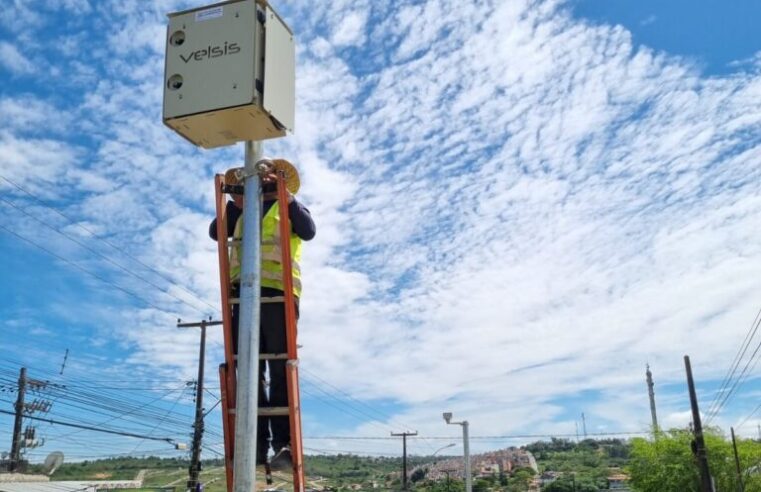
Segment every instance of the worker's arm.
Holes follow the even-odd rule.
[[[316,231],[316,227],[308,209],[303,205],[294,197],[288,207],[289,211],[289,216],[293,232],[303,240],[308,241],[315,237]]]
[[[233,237],[235,225],[242,212],[242,210],[236,206],[233,201],[228,201],[226,206],[227,226],[227,237]],[[218,239],[217,234],[217,219],[215,218],[211,223],[209,229],[209,236],[215,241]]]

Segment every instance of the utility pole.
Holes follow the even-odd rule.
[[[583,434],[585,441],[587,438],[587,433],[586,424],[585,415],[582,411],[581,418],[582,416],[582,426]]]
[[[417,431],[413,432],[391,433],[392,437],[403,437],[403,476],[402,474],[403,482],[403,490],[408,490],[407,471],[407,452],[406,441],[408,436],[416,436],[418,435]]]
[[[198,374],[197,378],[195,396],[195,412],[193,442],[192,447],[191,462],[189,468],[189,479],[187,483],[187,491],[192,492],[198,490],[201,463],[200,459],[202,439],[204,428],[203,401],[203,394],[206,330],[206,326],[214,326],[221,325],[222,321],[211,321],[211,317],[207,320],[203,320],[197,323],[183,323],[178,319],[177,328],[201,327],[201,332]]]
[[[62,375],[64,371],[68,357],[69,353],[69,349],[67,348],[65,352],[64,358],[62,364],[59,374],[60,375]]]
[[[458,425],[462,426],[463,432],[464,463],[465,483],[465,492],[472,492],[472,479],[469,446],[469,422],[465,420],[461,422],[454,422],[451,420],[453,416],[451,412],[444,412],[443,417],[446,423],[450,425]]]
[[[658,430],[658,424],[657,420],[653,380],[649,365],[648,363],[646,366],[646,377],[648,388],[649,400],[651,413],[652,425],[653,434],[657,434]]]
[[[709,468],[704,439],[701,420],[691,367],[689,356],[685,355],[684,359],[692,413],[693,418],[694,432],[693,451],[697,459],[701,480],[701,492],[715,492]]]
[[[578,423],[579,422],[575,421],[575,427],[576,443],[579,443],[579,434]]]
[[[731,435],[733,447],[736,469],[738,485],[738,492],[744,492],[744,486],[742,478],[742,474],[739,459],[735,435],[733,427],[731,427]]]
[[[21,442],[23,437],[22,431],[23,421],[23,416],[25,405],[25,396],[27,379],[26,374],[27,371],[25,367],[21,367],[19,376],[17,400],[15,406],[15,417],[10,458],[9,472],[16,472],[20,463]]]

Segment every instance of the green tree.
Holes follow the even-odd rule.
[[[656,439],[650,440],[642,438],[633,439],[629,467],[631,486],[638,492],[681,492],[699,490],[700,480],[699,471],[692,452],[692,432],[676,429],[665,432],[660,432]],[[717,490],[724,491],[738,490],[734,458],[731,442],[716,429],[706,429],[705,438],[710,471],[716,483]],[[737,443],[742,470],[749,470],[758,463],[758,459],[761,454],[761,444],[750,440],[742,440]],[[761,492],[761,478],[757,475],[747,475],[745,479],[745,492]]]

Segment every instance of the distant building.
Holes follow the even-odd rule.
[[[613,474],[608,477],[609,489],[612,490],[625,491],[629,491],[628,483],[629,477],[625,474],[620,473],[616,474]]]

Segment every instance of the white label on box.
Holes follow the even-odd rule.
[[[223,7],[221,6],[212,8],[196,12],[195,15],[195,21],[200,22],[216,18],[223,17]]]

